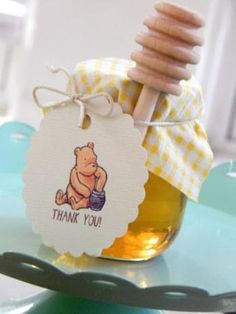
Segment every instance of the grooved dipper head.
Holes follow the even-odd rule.
[[[139,82],[156,90],[175,95],[181,95],[181,88],[179,84],[180,80],[187,80],[191,78],[191,72],[186,68],[187,64],[197,64],[200,60],[199,56],[194,50],[194,46],[201,46],[203,43],[203,38],[198,34],[198,30],[205,25],[204,20],[198,13],[177,5],[165,2],[158,2],[155,6],[157,15],[148,17],[144,20],[144,24],[148,27],[148,32],[140,33],[136,36],[136,42],[142,46],[142,51],[134,51],[130,58],[136,62],[136,67],[129,70],[128,73],[129,78]]]

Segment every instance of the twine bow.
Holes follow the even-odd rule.
[[[97,93],[90,95],[84,95],[76,94],[72,92],[71,93],[62,91],[51,87],[45,86],[38,86],[33,89],[33,97],[35,102],[39,108],[43,109],[51,107],[57,107],[71,103],[73,103],[79,106],[80,110],[78,125],[81,128],[83,125],[84,119],[87,113],[91,112],[95,114],[100,115],[104,117],[108,117],[112,115],[114,107],[113,99],[109,94],[105,93]],[[59,100],[54,101],[46,104],[39,99],[38,94],[39,91],[49,91],[50,93],[54,93],[63,97]],[[51,67],[48,69],[53,73],[57,73],[60,71],[64,73],[71,80],[69,81],[73,83],[72,78],[68,72],[63,68],[57,68],[55,69]],[[94,105],[94,102],[89,101],[103,97],[103,101],[97,106]]]

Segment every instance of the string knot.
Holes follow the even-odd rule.
[[[112,98],[109,94],[105,93],[97,93],[89,95],[84,95],[71,93],[67,92],[47,86],[38,86],[33,89],[33,97],[35,102],[39,108],[43,109],[51,107],[58,107],[69,103],[73,103],[79,106],[80,110],[78,125],[81,129],[82,128],[85,117],[87,113],[91,112],[105,117],[107,116],[111,116],[114,107],[114,103]],[[60,96],[59,100],[53,101],[46,104],[43,102],[41,102],[38,96],[39,91],[45,91],[56,94]],[[69,78],[71,82],[73,82],[72,77],[64,68],[49,68],[52,73],[57,73],[60,71],[64,73]],[[99,103],[90,101],[96,99],[102,99]],[[93,105],[96,103],[97,106]]]

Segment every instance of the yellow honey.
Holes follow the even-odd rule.
[[[129,224],[128,231],[124,236],[117,238],[111,247],[103,250],[102,256],[107,258],[129,260],[137,261],[142,260],[147,260],[156,256],[166,249],[174,240],[180,228],[185,207],[186,201],[186,197],[177,189],[159,177],[149,172],[149,179],[145,185],[146,195],[144,202],[139,206],[139,214],[136,220]]]

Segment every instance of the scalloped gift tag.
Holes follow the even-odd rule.
[[[48,113],[41,123],[40,130],[32,137],[32,144],[27,156],[26,168],[24,172],[24,187],[23,196],[26,203],[27,215],[32,223],[33,231],[41,235],[44,244],[51,247],[61,254],[69,252],[74,256],[79,256],[84,253],[95,256],[99,256],[104,248],[111,246],[116,237],[124,235],[128,228],[128,224],[136,219],[138,212],[138,206],[143,200],[145,196],[144,185],[149,175],[145,166],[146,158],[146,152],[142,145],[142,137],[138,130],[134,128],[134,121],[130,115],[123,114],[120,105],[114,103],[110,117],[104,116],[102,112],[107,110],[107,99],[102,95],[87,102],[86,107],[90,120],[90,126],[85,129],[78,127],[78,120],[81,113],[80,107],[71,101],[65,106],[60,106]],[[96,108],[95,112],[88,108]]]

